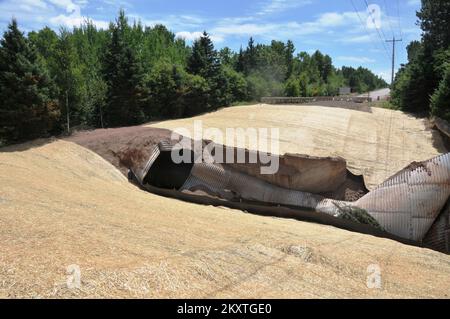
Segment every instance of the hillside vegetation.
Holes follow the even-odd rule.
[[[450,29],[448,28],[450,15],[450,2],[446,0],[422,0],[422,5],[421,10],[417,12],[418,22],[422,30],[422,37],[420,41],[413,41],[408,46],[408,63],[402,66],[396,76],[392,89],[392,101],[395,106],[405,111],[425,115],[429,114],[440,117],[450,122]]]
[[[130,22],[121,10],[117,18],[107,30],[98,29],[90,20],[71,30],[63,28],[57,33],[48,27],[31,32],[26,36],[19,30],[17,21],[13,20],[0,41],[0,144],[14,143],[41,136],[70,132],[72,127],[115,127],[139,124],[147,121],[190,116],[230,105],[236,102],[259,100],[261,96],[281,95],[300,96],[336,95],[340,86],[350,86],[361,92],[386,86],[385,82],[367,69],[346,67],[339,69],[333,66],[331,58],[318,51],[312,54],[296,50],[292,41],[283,42],[274,40],[267,44],[258,44],[250,37],[247,47],[236,53],[226,47],[217,51],[210,37],[206,32],[190,46],[161,24],[151,27],[142,25],[139,21]]]

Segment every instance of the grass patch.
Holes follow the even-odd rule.
[[[347,205],[341,206],[337,204],[335,204],[338,209],[340,213],[339,218],[346,219],[344,220],[349,220],[363,224],[369,225],[378,229],[383,230],[383,229],[376,219],[371,216],[366,210],[360,208]]]
[[[232,103],[231,106],[245,106],[258,104],[261,102],[254,100],[256,101],[241,101]]]
[[[372,107],[376,107],[381,108],[392,110],[399,110],[399,108],[394,105],[389,101],[374,101]]]

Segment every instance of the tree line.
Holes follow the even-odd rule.
[[[449,26],[450,20],[450,1],[446,0],[422,0],[422,5],[421,10],[417,12],[418,22],[422,30],[422,37],[420,41],[414,41],[409,44],[407,48],[408,54],[408,63],[402,66],[396,76],[392,89],[392,103],[402,110],[421,115],[434,115],[450,121],[450,30]]]
[[[145,27],[139,22],[130,23],[122,9],[115,21],[110,23],[109,29],[99,29],[89,20],[70,30],[62,27],[58,33],[47,27],[24,35],[18,28],[17,21],[13,19],[0,42],[0,145],[18,142],[33,138],[70,132],[73,127],[95,128],[134,125],[153,120],[191,116],[243,101],[257,101],[263,96],[311,96],[336,95],[341,86],[351,86],[355,91],[362,92],[387,86],[386,82],[365,68],[344,67],[340,69],[333,66],[331,57],[318,51],[310,55],[306,51],[294,55],[295,49],[293,42],[272,41],[269,45],[257,44],[250,38],[247,47],[235,52],[226,47],[218,51],[206,32],[190,46],[164,26]]]

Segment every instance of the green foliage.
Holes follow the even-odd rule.
[[[105,67],[104,71],[105,79],[108,87],[107,92],[107,103],[104,114],[105,116],[105,123],[109,126],[133,125],[142,123],[145,119],[143,110],[144,102],[147,97],[143,87],[143,79],[144,73],[141,65],[127,38],[130,29],[123,11],[121,11],[116,23],[110,27],[111,31],[111,38],[108,44],[104,62]]]
[[[150,72],[152,67],[161,60],[164,60],[169,63],[178,65],[184,68],[186,67],[188,58],[191,52],[190,48],[186,46],[185,41],[181,39],[175,39],[175,35],[162,25],[157,25],[152,28],[148,27],[143,31],[138,28],[133,29],[133,33],[139,34],[139,36],[134,35],[133,37],[141,39],[136,43],[137,51],[142,53],[140,57],[143,62],[145,72]]]
[[[448,28],[450,13],[450,2],[447,0],[422,0],[422,5],[421,10],[416,14],[419,19],[421,28],[423,32],[423,42],[425,43],[433,49],[448,48],[450,43],[450,29]]]
[[[367,211],[358,207],[347,205],[341,205],[335,204],[339,211],[339,218],[346,220],[352,221],[358,223],[368,225],[378,229],[383,230],[382,226],[378,223],[376,219],[371,216]]]
[[[187,74],[186,81],[186,87],[185,94],[183,98],[184,110],[184,116],[191,116],[205,111],[209,109],[209,103],[208,105],[210,88],[207,82],[203,77],[196,75]]]
[[[81,77],[80,70],[77,66],[78,63],[75,49],[72,42],[73,40],[67,30],[62,29],[59,37],[54,48],[53,56],[55,81],[58,83],[59,92],[58,93],[59,103],[61,106],[62,119],[66,119],[66,127],[69,132],[70,128],[70,118],[72,112],[72,117],[76,117],[79,123],[80,111],[79,107],[80,89],[80,85],[82,81]]]
[[[165,62],[161,62],[154,66],[148,80],[148,86],[150,94],[150,99],[147,107],[146,114],[148,118],[163,116],[164,117],[181,117],[184,113],[184,106],[182,102],[183,95],[185,94],[186,76],[185,72],[178,67]]]
[[[219,69],[219,60],[212,41],[209,36],[205,31],[202,36],[193,43],[192,53],[188,61],[188,71],[193,74],[201,76],[205,78],[212,78],[218,75]]]
[[[292,75],[287,81],[285,85],[285,95],[289,97],[297,97],[301,96],[300,89],[300,85],[299,81],[296,77],[292,77]]]
[[[61,28],[58,33],[47,27],[29,33],[28,39],[19,32],[15,20],[2,41],[0,67],[1,93],[2,137],[11,141],[49,134],[55,134],[73,127],[110,127],[139,124],[149,120],[189,116],[246,101],[256,101],[265,96],[302,96],[335,95],[340,87],[352,81],[359,90],[384,86],[370,71],[364,69],[340,70],[335,68],[330,57],[317,51],[311,55],[302,51],[296,56],[293,42],[272,41],[268,44],[258,44],[250,37],[246,48],[242,48],[236,53],[226,46],[217,52],[210,37],[206,32],[190,46],[163,25],[145,27],[139,20],[130,24],[122,9],[117,18],[108,29],[98,29],[90,19],[70,30]],[[447,55],[441,52],[440,59],[445,60]]]
[[[399,71],[396,77],[396,80],[392,88],[392,103],[400,109],[404,111],[416,113],[421,113],[425,111],[423,107],[427,105],[427,96],[423,94],[423,92],[420,88],[422,84],[426,81],[422,67],[420,64],[412,64]]]
[[[365,68],[360,67],[356,69],[351,67],[342,67],[341,73],[345,79],[346,84],[351,87],[354,92],[362,93],[374,90],[378,88],[387,87],[387,83],[381,78],[376,76],[369,70]]]
[[[450,61],[450,30],[448,27],[450,15],[450,2],[445,0],[423,0],[421,9],[417,14],[423,32],[421,41],[414,41],[409,44],[407,48],[408,52],[408,64],[404,65],[397,74],[394,82],[392,86],[392,103],[397,107],[402,110],[425,115],[431,113],[449,119],[448,114],[448,104],[445,100],[448,95],[448,61]]]
[[[440,83],[438,87],[434,93],[431,98],[431,114],[442,118],[450,122],[450,63],[447,63],[443,78]]]
[[[397,108],[391,101],[374,101],[372,105],[372,106],[386,109],[393,110],[398,110],[398,106]]]
[[[17,22],[13,20],[4,34],[3,38],[0,42],[0,145],[45,135],[54,129],[54,124],[59,116],[58,106],[54,98],[54,87],[49,78],[46,70],[37,57],[34,48],[18,29]]]
[[[283,96],[284,90],[283,83],[269,78],[265,75],[260,73],[255,73],[248,76],[246,80],[247,80],[248,100],[259,100],[265,96]]]
[[[227,93],[229,96],[230,103],[237,101],[246,101],[248,93],[247,90],[247,82],[243,74],[236,71],[230,66],[225,65],[222,70],[224,77],[228,79]]]

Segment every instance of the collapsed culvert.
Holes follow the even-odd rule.
[[[290,154],[278,157],[279,169],[276,173],[264,175],[258,173],[263,165],[259,162],[248,162],[253,152],[235,148],[231,148],[236,155],[239,150],[245,153],[244,163],[236,163],[236,157],[229,163],[216,162],[210,158],[205,159],[195,155],[194,147],[177,146],[176,142],[165,141],[152,148],[148,162],[131,165],[128,178],[145,190],[155,194],[204,205],[223,206],[260,215],[295,219],[330,225],[349,230],[392,239],[408,244],[425,246],[438,250],[448,252],[449,231],[444,221],[438,217],[444,214],[450,191],[450,154],[443,155],[428,161],[408,167],[392,177],[371,192],[365,188],[362,177],[355,176],[347,170],[345,160],[338,158],[320,158]],[[187,162],[173,161],[172,153],[181,154],[191,160]],[[218,147],[224,155],[230,147]],[[206,145],[211,145],[210,141],[203,141],[202,148]],[[349,185],[353,186],[353,192],[348,191]],[[212,156],[217,148],[213,147]]]

